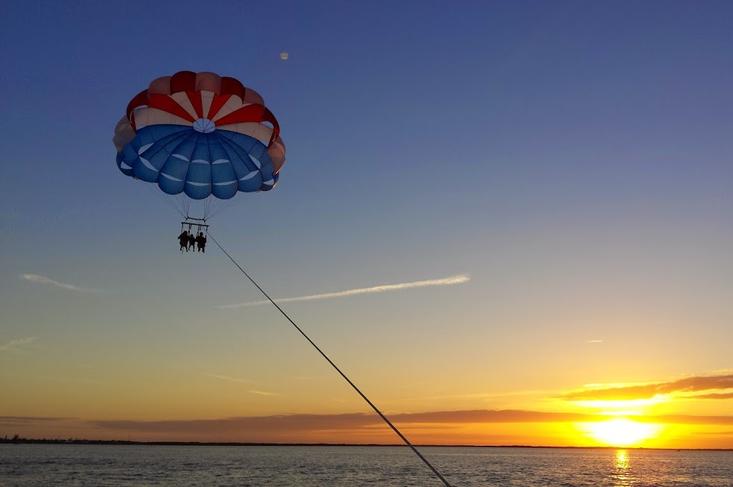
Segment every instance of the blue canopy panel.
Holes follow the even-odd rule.
[[[229,199],[239,191],[245,192],[266,191],[272,189],[278,181],[278,175],[273,174],[274,168],[266,147],[262,142],[250,136],[236,132],[218,129],[210,133],[198,132],[189,126],[157,124],[144,127],[137,132],[135,137],[117,155],[117,165],[123,174],[145,181],[157,183],[161,190],[168,194],[174,195],[183,192],[192,199],[204,199],[211,195],[220,199]]]

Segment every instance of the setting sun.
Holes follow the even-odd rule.
[[[583,424],[582,427],[588,434],[600,443],[609,446],[632,446],[653,437],[660,431],[660,425],[640,423],[624,418],[607,421]]]

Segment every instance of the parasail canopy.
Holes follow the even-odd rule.
[[[156,183],[163,192],[173,195],[183,193],[190,198],[198,200],[211,196],[221,199],[230,199],[238,192],[268,191],[276,185],[280,171],[285,161],[285,147],[280,135],[280,125],[258,93],[232,77],[224,77],[208,72],[181,71],[173,75],[158,78],[129,102],[126,113],[116,125],[113,141],[117,149],[117,165],[123,174],[148,182]]]

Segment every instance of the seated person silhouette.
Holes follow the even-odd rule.
[[[178,237],[179,242],[180,246],[180,251],[183,252],[184,248],[188,253],[188,249],[189,235],[188,233],[185,229]]]
[[[192,251],[193,249],[194,251],[195,239],[193,232],[189,234],[188,235],[188,244],[187,251],[189,247]]]
[[[199,232],[195,240],[197,245],[197,248],[199,252],[204,252],[205,254],[205,247],[207,239],[206,238],[203,233],[204,232]]]

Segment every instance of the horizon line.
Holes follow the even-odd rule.
[[[0,444],[89,444],[111,446],[123,444],[128,445],[153,446],[280,446],[284,447],[295,446],[334,447],[409,447],[403,443],[346,443],[310,442],[217,442],[195,441],[157,441],[104,439],[100,440],[76,438],[67,439],[59,438],[31,438],[21,437],[14,439],[6,436],[0,439]],[[733,451],[733,448],[652,447],[636,446],[626,446],[594,445],[583,446],[573,445],[536,445],[514,444],[449,444],[429,443],[419,444],[415,443],[414,446],[419,447],[479,448],[511,448],[542,449],[584,449],[595,450],[599,449],[612,450],[655,450],[678,451]]]

